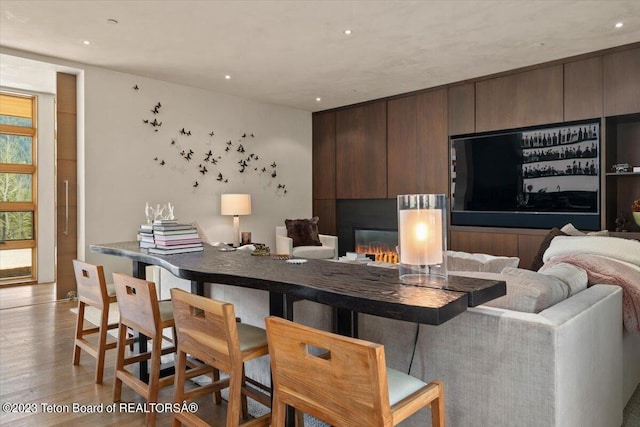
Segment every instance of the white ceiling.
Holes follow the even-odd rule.
[[[521,0],[499,1],[203,1],[67,1],[1,0],[0,5],[0,46],[103,67],[115,70],[240,96],[260,101],[312,111],[322,110],[467,79],[629,43],[640,41],[640,1],[539,1]],[[2,85],[23,79],[27,74],[23,61],[14,62],[2,55]],[[620,30],[613,27],[618,21],[625,22]],[[118,24],[108,24],[107,19],[116,19]],[[352,29],[352,35],[345,35],[345,29]]]

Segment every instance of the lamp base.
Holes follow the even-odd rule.
[[[238,215],[234,215],[233,220],[233,247],[239,247],[239,217]]]
[[[430,284],[436,286],[443,286],[447,284],[448,277],[446,268],[444,264],[440,264],[423,266],[406,264],[399,263],[399,275],[400,281],[407,284],[420,285]]]

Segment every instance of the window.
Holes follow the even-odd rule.
[[[36,209],[37,205],[36,144],[36,97],[2,92],[0,96],[0,284],[35,281],[36,277]]]

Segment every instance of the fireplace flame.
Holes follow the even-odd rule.
[[[398,253],[394,250],[390,249],[387,244],[376,242],[372,242],[365,245],[360,244],[356,245],[355,252],[360,253],[369,254],[373,254],[375,257],[375,261],[387,262],[395,264],[398,263]]]

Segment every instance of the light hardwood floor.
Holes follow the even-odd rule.
[[[0,288],[0,401],[3,405],[0,415],[0,426],[52,426],[56,425],[129,426],[144,425],[145,414],[124,412],[89,414],[67,412],[59,413],[44,413],[43,406],[50,405],[73,409],[73,404],[85,405],[112,404],[113,375],[115,360],[115,350],[108,350],[103,385],[94,384],[95,360],[83,352],[79,366],[72,366],[73,337],[76,316],[69,310],[77,306],[76,302],[60,301],[54,302],[53,285],[35,285],[19,287]],[[225,426],[226,404],[215,406],[210,397],[205,396],[196,400],[199,405],[198,414],[214,425]],[[123,387],[122,401],[144,403],[143,399],[130,389]],[[17,405],[28,404],[30,409],[35,409],[35,413],[6,412],[6,403]],[[173,386],[161,391],[159,402],[171,402],[173,397]],[[171,426],[171,414],[161,413],[157,419],[157,426]],[[30,301],[35,304],[27,305]]]

